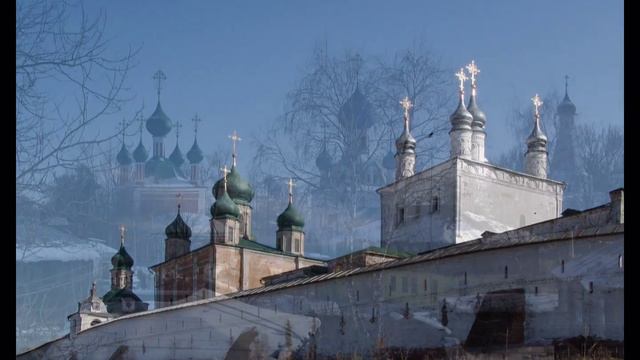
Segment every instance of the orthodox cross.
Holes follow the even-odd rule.
[[[162,87],[162,81],[166,80],[166,76],[164,72],[161,70],[159,70],[154,74],[153,79],[157,81],[157,85],[156,86],[157,88],[158,102],[159,100]]]
[[[406,97],[400,101],[400,103],[404,109],[404,121],[405,127],[408,131],[409,125],[409,111],[413,106],[413,102],[412,104],[407,95]]]
[[[144,117],[143,113],[144,109],[144,103],[143,106],[138,116],[139,126],[139,130],[140,138],[142,138],[143,129],[144,125]]]
[[[568,92],[568,82],[569,76],[567,75],[565,75],[565,94],[569,93]]]
[[[197,138],[198,127],[198,123],[202,121],[202,119],[198,116],[197,112],[196,114],[192,120],[194,123],[194,129],[195,135]]]
[[[226,164],[219,170],[223,173],[224,189],[225,193],[227,190],[227,175],[230,171],[227,169]]]
[[[535,114],[536,118],[539,118],[540,114],[539,113],[539,109],[542,104],[543,106],[543,103],[540,98],[538,94],[537,94],[530,100],[532,100],[535,110]]]
[[[469,73],[471,77],[470,77],[473,95],[475,95],[476,83],[476,76],[480,71],[473,59],[470,64],[466,66],[466,68]]]
[[[460,82],[459,88],[460,94],[464,94],[464,81],[466,81],[468,79],[465,74],[464,72],[464,68],[460,68],[460,70],[457,74],[456,72],[455,75],[459,80]]]
[[[232,146],[232,156],[233,162],[232,166],[236,166],[236,159],[237,155],[236,150],[236,146],[238,141],[242,140],[238,135],[235,129],[232,134],[232,135],[227,136],[231,139],[233,145]]]
[[[126,230],[124,225],[121,225],[120,228],[120,240],[121,246],[124,246],[125,230]]]
[[[124,145],[125,139],[125,131],[127,126],[126,125],[126,120],[123,118],[121,122],[119,124],[121,125],[122,133],[122,141]]]
[[[178,142],[180,130],[182,128],[182,124],[180,120],[177,120],[176,123],[175,128],[176,126],[176,139]]]
[[[178,213],[180,212],[181,204],[182,195],[181,193],[177,193],[176,195],[176,199],[177,203]]]
[[[295,185],[292,178],[289,178],[288,183],[287,181],[288,187],[288,193],[289,203],[290,205],[293,201],[293,188]]]

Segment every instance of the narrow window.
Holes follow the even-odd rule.
[[[507,279],[508,277],[508,266],[505,266],[504,269],[504,278]]]
[[[618,265],[620,269],[623,269],[623,255],[620,254],[618,257]]]
[[[356,293],[356,301],[359,301],[360,300],[359,295],[359,290],[357,290]]]
[[[404,223],[405,208],[398,208],[397,217],[397,225]]]
[[[565,269],[565,261],[563,260],[561,260],[561,273],[564,273]]]
[[[536,295],[538,295],[538,289],[537,285],[534,289],[535,296]]]
[[[467,272],[464,272],[464,285],[467,285]]]
[[[439,200],[438,196],[434,196],[432,199],[432,212],[434,213],[438,211],[439,211]]]
[[[593,282],[589,282],[589,293],[593,293],[594,291]]]
[[[424,279],[424,285],[423,283],[424,289],[425,293],[428,289],[427,286],[427,279]]]

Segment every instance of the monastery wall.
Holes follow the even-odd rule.
[[[344,276],[352,271],[321,275],[319,280],[304,284],[305,279],[273,286],[270,291],[250,290],[228,299],[221,297],[126,316],[82,332],[72,340],[66,338],[47,344],[19,359],[36,358],[46,352],[47,359],[68,358],[72,348],[79,358],[107,359],[117,351],[135,359],[222,359],[232,354],[234,359],[247,359],[256,353],[271,354],[279,350],[290,340],[292,349],[300,347],[320,355],[353,354],[367,355],[382,348],[420,349],[456,346],[467,342],[503,345],[508,340],[509,348],[548,343],[554,339],[586,335],[615,340],[624,339],[624,232],[623,227],[599,236],[554,239],[532,244],[515,243],[490,250],[472,253],[481,243],[461,244],[457,255],[451,248],[446,256],[429,258],[430,254],[374,266],[375,270]]]

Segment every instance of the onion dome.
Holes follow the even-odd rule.
[[[113,269],[117,270],[121,269],[130,270],[134,263],[134,261],[130,255],[127,252],[123,244],[121,244],[119,249],[117,253],[111,258],[111,262],[113,266]]]
[[[527,139],[527,143],[529,147],[536,146],[546,146],[547,142],[547,137],[543,132],[540,125],[540,119],[536,118],[532,132]]]
[[[396,141],[396,146],[398,153],[414,152],[416,145],[416,140],[411,134],[408,128],[406,126],[400,136]]]
[[[484,112],[478,107],[475,94],[471,94],[468,107],[468,111],[472,116],[472,122],[471,126],[475,129],[484,129],[486,122],[486,116]]]
[[[194,140],[194,142],[191,148],[188,152],[186,156],[187,156],[187,158],[191,164],[197,164],[201,162],[204,158],[202,151],[199,147],[197,143],[197,140]]]
[[[140,141],[133,153],[133,158],[137,163],[141,163],[145,162],[148,158],[148,153],[141,140]]]
[[[390,149],[389,151],[384,157],[382,162],[385,169],[395,169],[396,164],[395,163],[395,158],[394,154]]]
[[[557,110],[558,114],[563,114],[574,115],[576,112],[576,107],[570,99],[567,92],[565,92],[565,95],[561,103],[558,105]]]
[[[120,165],[128,165],[132,164],[133,160],[130,153],[129,152],[124,143],[123,143],[122,147],[118,154],[117,155],[116,159]]]
[[[185,223],[181,216],[179,208],[178,213],[175,219],[165,228],[165,233],[168,239],[184,239],[189,240],[192,234],[190,227]]]
[[[173,151],[169,157],[169,160],[174,164],[176,168],[178,168],[184,164],[185,162],[184,156],[182,154],[178,144],[177,143]]]
[[[211,215],[215,218],[219,218],[230,217],[235,219],[239,218],[240,212],[239,208],[223,188],[222,195],[218,197],[216,201],[211,208]]]
[[[286,229],[296,229],[301,230],[304,226],[304,219],[300,213],[294,208],[292,203],[290,202],[285,210],[278,216],[277,221],[278,226],[279,230]]]
[[[172,123],[168,116],[163,111],[159,101],[155,110],[151,116],[147,119],[146,124],[147,129],[153,136],[158,137],[164,137],[171,131],[172,127]]]
[[[326,145],[323,145],[322,151],[319,154],[316,159],[316,165],[320,171],[328,171],[332,163],[332,159],[326,148]]]
[[[227,177],[227,188],[228,196],[235,202],[239,204],[249,204],[254,196],[254,192],[250,184],[240,176],[235,165],[233,165]],[[224,185],[224,179],[220,179],[214,185],[213,190],[213,194],[216,200]]]
[[[341,107],[338,114],[338,118],[342,126],[347,129],[368,129],[374,124],[374,114],[373,109],[370,103],[358,88],[357,86],[355,90],[349,98]]]
[[[176,178],[177,176],[175,168],[172,162],[164,158],[154,157],[145,163],[145,172],[146,176],[152,176],[158,179],[165,179]]]
[[[463,101],[463,95],[461,95],[457,109],[450,116],[450,121],[452,125],[451,131],[460,130],[470,130],[473,120],[473,116],[466,108]]]

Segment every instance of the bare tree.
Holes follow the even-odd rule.
[[[16,1],[16,184],[18,192],[25,190],[37,190],[48,181],[53,170],[72,166],[95,156],[96,145],[111,140],[124,130],[102,133],[90,127],[107,116],[118,112],[122,103],[127,100],[123,95],[126,76],[133,65],[132,61],[138,50],[130,49],[124,56],[114,57],[107,55],[108,40],[104,36],[106,17],[104,13],[100,13],[93,19],[88,18],[82,6],[64,1],[38,0]]]

